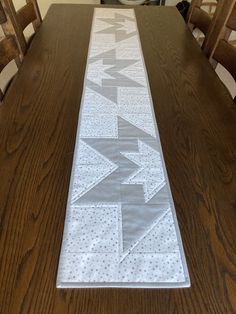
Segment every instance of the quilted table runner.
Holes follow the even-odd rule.
[[[94,13],[84,85],[71,178],[62,246],[57,279],[57,287],[154,287],[165,288],[186,287],[190,285],[187,268],[166,171],[144,62],[140,42],[134,10],[130,9],[96,8]]]

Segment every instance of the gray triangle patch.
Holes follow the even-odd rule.
[[[116,56],[116,49],[113,49],[106,51],[98,54],[93,57],[89,58],[88,61],[90,63],[92,63],[99,59],[106,59],[104,60],[109,59],[107,60],[111,59],[112,61],[115,60]]]
[[[144,131],[135,126],[126,120],[118,116],[118,137],[121,138],[133,137],[137,138],[148,137],[152,138],[152,136]]]
[[[116,34],[116,42],[121,42],[119,41],[125,40],[134,36],[138,33],[135,31],[131,33],[128,33],[128,34],[123,31],[117,31]]]
[[[111,101],[115,103],[117,103],[117,87],[111,86],[104,86],[102,87],[98,85],[87,79],[86,82],[86,86],[92,90],[106,98]]]
[[[169,196],[168,191],[167,184],[165,184],[150,200],[148,203],[149,204],[168,204],[169,207]]]
[[[97,33],[104,34],[114,34],[115,36],[115,41],[118,42],[132,37],[136,35],[137,35],[137,31],[134,31],[130,33],[128,33],[124,30],[120,29],[124,26],[123,25],[122,23],[126,21],[126,20],[135,22],[135,20],[134,19],[121,14],[117,14],[116,13],[115,18],[99,18],[104,22],[110,24],[110,26],[109,27],[97,32]]]
[[[146,234],[148,230],[151,226],[154,221],[164,214],[169,207],[167,206],[160,207],[157,205],[124,204],[122,207],[122,220],[123,242],[123,252],[125,252],[131,248],[138,240]]]

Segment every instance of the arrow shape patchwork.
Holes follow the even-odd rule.
[[[126,28],[125,30],[123,29],[125,25],[123,24],[126,22],[135,23],[135,19],[133,18],[128,17],[121,14],[115,13],[115,18],[99,18],[99,20],[100,20],[111,25],[111,26],[100,31],[99,31],[95,33],[106,34],[114,34],[115,38],[115,42],[119,42],[125,40],[134,36],[137,34],[137,31],[128,32],[128,27],[125,27]]]
[[[84,139],[79,142],[80,148],[79,153],[76,159],[76,167],[72,199],[72,203],[75,205],[90,203],[121,203],[123,239],[122,247],[125,254],[146,234],[153,223],[158,218],[169,208],[168,193],[166,187],[159,154],[160,153],[143,141],[135,139]],[[157,193],[158,195],[154,204],[148,203]],[[147,169],[151,165],[159,170],[153,172]],[[124,152],[128,144],[129,152]],[[125,258],[122,252],[122,258]],[[134,198],[136,201],[134,205]]]
[[[165,184],[165,180],[160,153],[155,150],[148,145],[143,142],[139,140],[139,152],[130,152],[122,153],[125,157],[129,159],[139,166],[139,169],[134,171],[130,177],[123,181],[123,184],[143,184],[144,192],[145,202],[148,202]]]
[[[91,189],[96,186],[118,168],[119,167],[112,162],[90,146],[85,143],[84,141],[80,140],[80,148],[78,156],[76,158],[76,170],[74,176],[71,202],[74,203]]]
[[[111,50],[104,52],[93,57],[88,60],[88,65],[89,72],[93,73],[100,72],[104,73],[103,79],[102,77],[99,84],[96,78],[94,79],[89,74],[86,80],[86,86],[105,97],[113,102],[117,103],[117,99],[118,87],[142,87],[141,84],[131,79],[125,75],[120,73],[120,71],[136,63],[139,60],[127,59],[116,59],[116,50],[112,48]],[[98,61],[103,61],[99,63]],[[99,68],[99,64],[101,65]]]

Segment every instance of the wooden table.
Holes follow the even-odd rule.
[[[209,64],[175,8],[159,7],[135,7],[144,56],[146,64],[165,158],[192,283],[191,289],[157,290],[98,289],[86,290],[57,290],[55,285],[64,221],[66,204],[83,83],[93,10],[93,5],[52,5],[39,32],[36,36],[20,70],[0,108],[0,172],[0,313],[45,314],[75,313],[88,314],[143,314],[202,313],[223,314],[236,313],[236,129],[236,109],[229,94]]]

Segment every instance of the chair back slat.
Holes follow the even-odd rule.
[[[236,81],[236,49],[228,40],[232,30],[236,30],[236,0],[219,0],[218,6],[211,25],[208,32],[205,40],[202,47],[205,54],[209,59],[211,63],[219,62],[224,67],[229,71]]]
[[[35,19],[36,21],[37,17],[35,12],[33,3],[27,3],[27,4],[23,6],[20,10],[17,11],[17,19],[20,26],[23,31],[30,23],[32,23]]]
[[[33,4],[36,17],[36,19],[32,22],[35,32],[37,31],[40,26],[42,22],[42,19],[38,4],[37,0],[26,0],[27,3],[31,3]]]
[[[187,23],[189,27],[191,23],[192,25],[191,21],[193,13],[196,8],[200,8],[202,4],[203,0],[192,0],[189,8],[188,11],[186,19],[186,23]]]
[[[203,0],[192,0],[187,14],[186,22],[191,31],[195,28],[197,28],[201,30],[204,35],[206,35],[210,25],[213,13],[213,7],[214,9],[216,5],[215,3],[207,2],[204,3]],[[208,13],[202,8],[207,7],[209,8],[209,13]]]
[[[0,40],[0,74],[6,66],[14,59],[18,68],[21,62],[20,57],[20,53],[16,40],[16,35],[12,26],[9,20],[9,18],[8,11],[6,10],[4,1],[1,0],[0,5],[0,22],[1,26],[3,29],[6,37]],[[2,101],[4,94],[2,90],[0,88],[0,101]],[[10,83],[8,81],[7,87],[9,87]]]
[[[200,8],[196,7],[193,12],[191,18],[191,23],[199,29],[206,35],[207,32],[211,23],[211,18],[205,11]]]
[[[13,36],[9,37],[6,37],[0,41],[0,72],[5,68],[8,63],[15,59],[19,56],[19,51],[15,40]]]
[[[37,31],[37,30],[41,24],[42,20],[41,16],[37,2],[37,0],[25,0],[26,4],[17,11],[16,10],[14,5],[13,0],[1,0],[3,6],[9,17],[10,23],[16,36],[16,37],[20,51],[22,56],[24,56],[28,48],[28,44],[24,34],[24,31],[27,26],[32,23],[33,25],[34,30]],[[7,35],[5,31],[4,29],[5,36],[6,35]],[[6,30],[7,26],[5,26]]]
[[[213,52],[215,49],[220,39],[220,37],[224,39],[228,38],[230,34],[229,30],[226,35],[226,25],[233,8],[233,1],[235,0],[219,0],[218,5],[216,9],[215,15],[213,17],[212,22],[207,33],[207,35],[202,45],[203,51],[210,60],[212,57]],[[223,32],[223,37],[221,37]]]
[[[221,64],[230,72],[236,82],[236,47],[235,47],[224,40],[220,40],[214,52],[213,58],[218,62]]]
[[[227,25],[228,28],[232,30],[236,31],[236,3],[234,7],[232,10],[232,12],[229,18]]]
[[[3,8],[1,1],[0,3],[0,24],[2,24],[6,22],[7,20],[6,15]]]

